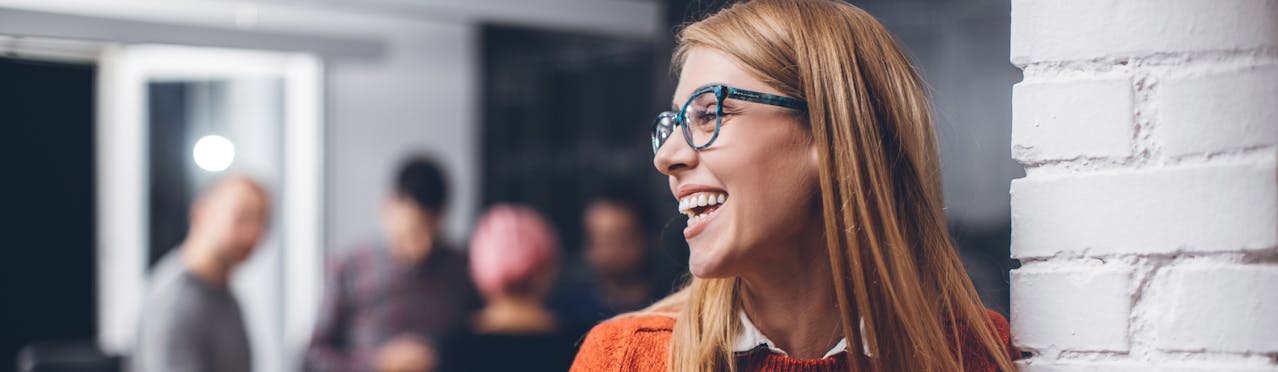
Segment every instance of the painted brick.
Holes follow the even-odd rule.
[[[1212,153],[1234,149],[1278,144],[1278,102],[1274,101],[1278,94],[1278,65],[1271,64],[1227,72],[1167,79],[1158,90],[1158,131],[1164,153],[1169,156],[1203,153]]]
[[[1031,363],[1022,362],[1018,363],[1021,367],[1021,372],[1146,372],[1150,370],[1148,366],[1133,363],[1099,362],[1090,362],[1068,361],[1061,363],[1049,363],[1042,361],[1035,361]]]
[[[1278,49],[1278,0],[1012,0],[1011,61],[1026,68],[1026,80],[1013,88],[1012,156],[1026,166],[1029,176],[1012,182],[1012,255],[1027,262],[1011,274],[1011,313],[1014,342],[1037,356],[1016,362],[1024,372],[1133,371],[1206,372],[1218,371],[1278,372],[1278,263],[1271,259],[1278,253],[1278,68],[1272,53]],[[1137,274],[1155,270],[1152,278]],[[1138,129],[1137,118],[1149,126]],[[1138,91],[1136,76],[1143,77]]]
[[[1278,0],[1180,0],[1170,3],[1164,0],[1012,0],[1012,15],[1011,59],[1017,66],[1040,61],[1076,60],[1182,52],[1251,49],[1270,47],[1278,45],[1278,9]]]
[[[1198,362],[1193,365],[1170,365],[1163,363],[1144,361],[1122,361],[1118,362],[1106,361],[1082,361],[1068,360],[1054,363],[1042,360],[1035,360],[1031,362],[1018,362],[1021,368],[1021,372],[1146,372],[1150,371],[1167,372],[1278,372],[1278,365],[1250,365],[1239,362],[1225,362],[1221,361],[1207,362]]]
[[[1159,366],[1158,371],[1167,372],[1278,372],[1278,365],[1249,365],[1233,362],[1213,361],[1215,362],[1199,362],[1191,366]]]
[[[1088,80],[1053,82],[1025,82],[1017,84],[1013,90],[1013,114],[1012,153],[1014,158],[1023,163],[1084,157],[1125,157],[1130,155],[1135,131],[1132,83],[1130,77],[1099,80]]]
[[[1154,299],[1161,316],[1156,316],[1157,346],[1166,350],[1268,353],[1278,352],[1278,266],[1210,263],[1199,263],[1168,268],[1156,277],[1157,295]]]
[[[1104,351],[1126,351],[1129,347],[1128,330],[1132,271],[1129,267],[1094,265],[1085,265],[1074,267],[1038,269],[1026,268],[1013,270],[1011,274],[1011,313],[1014,342],[1021,347],[1036,349]]]
[[[1062,253],[1099,255],[1129,253],[1142,254],[1263,250],[1278,245],[1278,176],[1273,157],[1265,161],[1237,164],[1207,164],[1145,170],[1123,170],[1064,176],[1036,176],[1014,180],[1012,184],[1012,253],[1014,257],[1047,257]]]

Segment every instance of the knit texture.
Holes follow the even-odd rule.
[[[575,372],[599,371],[666,372],[670,341],[675,319],[665,316],[653,315],[612,319],[596,326],[587,336],[576,358],[571,370]],[[821,359],[797,359],[770,352],[764,347],[749,353],[737,353],[736,362],[740,371],[802,372],[831,371],[849,371],[844,353],[834,357]],[[964,339],[962,345],[964,372],[993,372],[997,370],[995,362],[987,356],[982,355],[979,341],[969,332],[961,328],[959,333]],[[986,310],[1009,355],[1015,358],[1018,354],[1010,341],[1010,326],[1005,318],[996,312]]]

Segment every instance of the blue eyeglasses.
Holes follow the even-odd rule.
[[[806,111],[806,102],[793,98],[729,87],[724,85],[711,85],[699,89],[694,92],[679,112],[664,112],[659,114],[654,122],[651,135],[652,147],[655,154],[674,132],[675,127],[682,127],[683,134],[689,146],[699,151],[709,147],[719,135],[723,119],[723,101],[728,98],[782,107],[800,111]]]

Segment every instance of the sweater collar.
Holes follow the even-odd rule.
[[[738,353],[748,353],[760,347],[766,347],[770,352],[784,356],[789,356],[787,352],[781,349],[757,328],[750,320],[744,311],[739,311],[738,315],[741,326],[740,332],[736,335],[732,351]],[[846,351],[848,347],[847,338],[841,338],[839,342],[822,356],[822,359],[834,357]],[[869,351],[867,342],[862,343],[866,346],[864,352],[866,356],[871,356]],[[864,320],[861,318],[860,326],[864,330]]]

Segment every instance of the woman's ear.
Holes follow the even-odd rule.
[[[820,161],[820,153],[818,145],[813,137],[809,136],[809,162],[812,169],[819,169]]]

